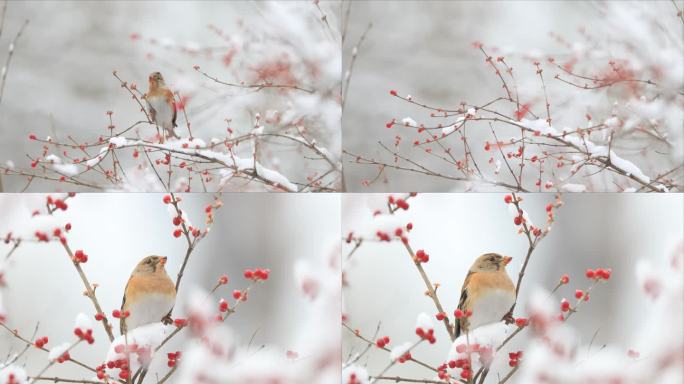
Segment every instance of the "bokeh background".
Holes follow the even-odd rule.
[[[672,251],[684,234],[683,203],[681,195],[564,194],[565,205],[556,211],[556,220],[550,233],[535,250],[523,281],[516,317],[523,315],[528,296],[537,287],[552,290],[564,273],[570,275],[570,283],[555,294],[557,301],[565,297],[573,303],[574,289],[587,289],[589,283],[584,274],[587,268],[611,267],[613,271],[610,281],[594,289],[590,299],[568,323],[578,331],[582,348],[591,343],[598,359],[600,346],[608,344],[625,352],[629,349],[643,350],[643,335],[638,331],[645,320],[639,313],[649,313],[652,304],[641,291],[635,272],[638,260],[651,260],[654,266],[667,268]],[[517,233],[502,194],[479,193],[475,194],[420,194],[409,201],[409,211],[398,210],[395,222],[400,224],[413,223],[414,227],[409,236],[413,250],[424,249],[430,256],[429,262],[423,265],[432,282],[442,284],[437,293],[446,312],[452,316],[459,300],[462,283],[474,259],[481,254],[493,252],[514,257],[506,270],[515,280],[527,250],[527,240]],[[345,259],[353,245],[345,245],[342,252],[348,286],[343,289],[344,304],[343,313],[347,315],[349,325],[371,338],[380,322],[380,336],[389,336],[392,342],[390,348],[415,339],[416,317],[421,311],[434,316],[436,310],[432,301],[424,295],[425,285],[403,246],[398,242],[389,243],[366,241],[349,260]],[[390,229],[382,216],[373,217],[372,213],[386,205],[387,195],[373,194],[343,195],[343,235],[353,230],[356,235],[373,238],[377,228]],[[445,360],[451,343],[442,325],[435,322],[436,345],[421,345],[411,354],[417,359],[438,365]],[[546,220],[545,204],[555,201],[552,194],[523,194],[522,206],[536,225],[541,226]],[[386,375],[431,380],[435,374],[415,364],[408,363],[395,365]],[[388,353],[373,348],[358,363],[367,366],[369,374],[378,374],[390,361]],[[365,344],[345,329],[343,335],[343,357],[362,350]],[[511,351],[523,350],[527,341],[523,332],[509,347]],[[503,361],[502,378],[508,371],[507,361]]]
[[[457,109],[462,101],[479,106],[502,95],[501,82],[487,65],[481,52],[471,45],[477,41],[483,43],[491,55],[505,55],[508,64],[513,66],[522,101],[534,101],[533,111],[543,111],[543,95],[530,58],[537,58],[543,63],[551,55],[561,62],[578,49],[586,49],[598,41],[606,49],[589,64],[599,69],[610,59],[600,55],[616,55],[636,62],[654,60],[661,53],[673,59],[662,72],[672,72],[673,77],[665,86],[684,85],[683,26],[671,1],[636,2],[548,1],[365,1],[352,3],[348,32],[344,42],[343,57],[345,69],[349,68],[353,49],[370,23],[371,28],[361,46],[353,68],[343,119],[343,149],[351,153],[391,163],[393,156],[376,143],[380,140],[393,149],[396,134],[404,137],[398,152],[438,172],[454,174],[453,167],[413,146],[415,134],[399,125],[387,130],[384,125],[393,118],[409,117],[428,126],[446,121],[429,117],[429,111],[390,96],[388,91],[395,90],[402,96],[412,95],[415,101],[435,107]],[[386,169],[381,178],[369,187],[361,183],[377,176],[377,166],[355,164],[354,156],[345,156],[347,190],[356,192],[439,191],[464,191],[464,183],[435,178],[409,172]],[[584,114],[589,113],[597,118],[609,117],[616,95],[605,96],[605,91],[585,92],[551,79],[558,70],[545,66],[546,84],[552,104],[555,124],[572,127],[585,125]],[[682,134],[682,97],[671,113],[658,112],[656,117],[665,119],[675,149],[652,146],[644,151],[659,151],[643,159],[643,143],[632,142],[616,151],[629,160],[634,161],[646,172],[681,164],[683,139]],[[481,150],[485,140],[494,141],[486,123],[473,123],[468,135],[476,158],[481,167],[487,168],[487,160],[492,155]],[[501,139],[517,135],[503,124],[497,134]],[[560,35],[573,46],[569,50],[549,34]],[[580,28],[593,35],[595,42],[584,41]],[[446,143],[459,149],[456,136],[452,135]],[[623,52],[624,46],[634,50],[636,58]],[[609,184],[596,191],[611,190],[615,187]],[[509,105],[502,105],[505,113],[511,113]],[[650,30],[654,20],[661,25]],[[683,2],[677,1],[680,10],[684,7]]]
[[[299,259],[307,261],[314,271],[329,260],[329,255],[339,249],[340,206],[338,197],[331,195],[306,196],[253,194],[223,194],[223,209],[215,212],[215,223],[207,237],[199,245],[190,259],[176,303],[182,303],[195,288],[210,290],[222,274],[227,274],[231,280],[214,295],[231,300],[232,290],[245,288],[249,283],[241,276],[244,269],[259,267],[271,269],[270,280],[253,288],[248,299],[226,322],[236,335],[239,344],[256,352],[260,346],[284,356],[287,350],[299,351],[302,332],[316,332],[302,327],[307,324],[308,302],[301,293],[294,268]],[[185,240],[172,237],[174,227],[161,194],[81,194],[68,201],[68,211],[56,213],[58,218],[74,225],[68,239],[72,249],[82,249],[90,256],[83,268],[91,282],[99,284],[96,295],[107,314],[120,307],[124,288],[131,272],[140,259],[151,254],[168,256],[167,271],[174,281],[185,253]],[[39,335],[49,336],[48,348],[73,339],[74,319],[79,312],[94,314],[91,302],[82,295],[84,288],[75,270],[58,243],[25,243],[19,247],[3,269],[7,288],[0,290],[7,313],[7,325],[28,336],[40,322]],[[4,235],[11,230],[16,236],[31,227],[31,211],[44,205],[46,195],[28,194],[2,194],[0,198],[0,211],[3,215],[0,231]],[[94,325],[95,345],[76,347],[71,356],[95,367],[104,360],[109,343],[99,324]],[[204,227],[204,207],[214,200],[210,194],[183,194],[181,206],[194,224]],[[47,354],[32,349],[16,363],[34,374],[47,363]],[[57,364],[46,373],[51,376],[91,378],[90,373],[72,364]],[[23,345],[3,330],[0,334],[0,352],[2,356],[19,351]],[[161,377],[166,372],[165,359],[160,357],[152,364]],[[181,333],[167,349],[171,351],[182,349],[185,339]],[[320,343],[338,343],[339,339],[332,334]],[[0,249],[3,259],[10,246],[2,243]],[[174,317],[182,317],[182,306],[174,311]]]
[[[319,10],[311,2],[195,1],[8,1],[4,26],[0,40],[0,58],[4,64],[7,47],[25,20],[30,21],[15,48],[0,109],[0,162],[4,167],[9,159],[18,167],[26,167],[29,162],[25,154],[40,152],[40,147],[28,140],[29,134],[66,141],[69,134],[79,142],[91,142],[108,133],[107,111],[114,111],[113,120],[118,130],[144,118],[137,105],[111,74],[114,69],[126,81],[137,84],[142,92],[146,92],[148,75],[154,71],[161,71],[169,87],[188,98],[186,111],[191,122],[194,136],[209,142],[212,137],[225,137],[227,125],[237,132],[246,133],[253,127],[256,112],[266,117],[268,111],[291,108],[307,116],[309,133],[334,155],[339,156],[340,140],[340,110],[338,102],[328,94],[338,86],[341,76],[339,40],[320,20],[321,12],[325,12],[333,31],[337,31],[336,1],[322,2]],[[290,58],[294,75],[320,92],[311,98],[309,94],[290,92],[288,97],[272,89],[259,92],[220,86],[194,71],[194,65],[224,81],[254,83],[255,70],[265,63],[277,61],[281,56]],[[267,164],[294,179],[303,179],[302,170],[306,163],[295,146],[281,143],[271,149],[279,162]],[[3,177],[4,191],[19,191],[27,183],[23,178]],[[51,192],[59,188],[36,180],[30,191]],[[316,81],[306,74],[301,62],[307,62],[318,70]],[[185,119],[179,111],[177,122],[180,136],[187,137]],[[148,126],[141,135],[150,134]]]

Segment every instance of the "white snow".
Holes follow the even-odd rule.
[[[53,169],[59,173],[64,175],[67,176],[73,176],[79,173],[78,167],[74,164],[53,164]]]
[[[45,157],[45,161],[50,162],[57,164],[59,164],[62,162],[61,158],[56,155],[52,154],[50,154]]]
[[[93,158],[86,161],[86,165],[90,167],[93,167],[101,162],[106,156],[110,148],[106,147],[102,147],[99,154]]]
[[[421,329],[427,332],[427,331],[435,329],[434,328],[434,324],[432,320],[432,317],[423,312],[422,312],[417,316],[416,323],[416,329]]]
[[[153,323],[128,330],[127,336],[120,335],[114,339],[109,348],[105,358],[107,362],[125,358],[125,354],[126,338],[127,338],[128,345],[135,344],[140,348],[149,348],[150,352],[149,358],[153,360],[154,354],[154,348],[158,346],[176,327],[172,325],[165,325],[161,323]],[[137,355],[133,355],[130,360],[131,362],[131,370],[135,371],[139,366]],[[118,374],[118,369],[106,370],[111,374]],[[143,361],[143,365],[149,365],[150,361]],[[122,348],[121,352],[116,351],[117,348]]]
[[[401,120],[403,125],[411,127],[416,127],[418,126],[415,120],[409,117],[406,117]]]
[[[405,342],[405,343],[398,345],[391,350],[390,355],[390,360],[395,361],[405,354],[405,353],[409,351],[412,345],[413,344],[409,342]]]
[[[128,140],[125,137],[117,136],[109,139],[109,143],[115,146],[116,147],[122,147],[126,146]]]
[[[513,325],[507,325],[502,322],[498,322],[476,328],[469,333],[467,337],[464,333],[454,341],[449,349],[447,357],[447,361],[454,360],[464,357],[466,353],[462,353],[457,352],[457,346],[478,344],[482,347],[491,347],[493,353],[499,345],[505,340],[507,336],[514,332],[517,327]],[[473,359],[474,366],[477,366],[479,363],[477,359]],[[495,354],[492,358],[496,358]],[[454,370],[448,370],[451,372]]]
[[[85,314],[83,313],[79,313],[76,317],[75,321],[75,325],[74,328],[76,329],[80,329],[85,332],[85,331],[94,329],[93,328],[93,323],[89,317]]]
[[[71,344],[67,342],[60,344],[51,348],[48,356],[48,360],[50,361],[54,361],[56,360],[66,352],[71,346]]]
[[[195,139],[191,140],[183,138],[183,139],[171,141],[165,144],[159,144],[140,141],[127,140],[125,144],[119,143],[126,147],[142,145],[147,147],[173,151],[191,156],[199,156],[210,160],[215,161],[228,167],[235,168],[239,171],[244,171],[254,169],[259,176],[274,184],[278,184],[289,191],[298,192],[298,187],[278,171],[265,167],[260,162],[255,162],[253,158],[244,158],[226,153],[218,152],[202,148],[206,147],[206,143],[200,139]],[[105,155],[109,148],[105,147],[101,149],[102,153],[95,158],[88,160],[87,164],[93,166],[100,162]]]
[[[640,168],[633,163],[620,157],[612,150],[608,151],[608,146],[597,145],[587,138],[583,139],[571,134],[565,136],[564,140],[574,145],[581,150],[587,152],[590,157],[609,157],[612,164],[626,172],[628,176],[632,176],[638,179],[644,183],[650,183],[650,178],[643,173]],[[533,120],[523,119],[518,123],[529,129],[539,132],[543,135],[550,135],[554,136],[559,134],[558,131],[548,124],[545,120],[541,119]]]
[[[458,116],[455,122],[452,124],[443,128],[442,127],[442,132],[445,136],[446,135],[450,134],[460,127],[463,123],[465,119],[463,116]]]
[[[10,382],[9,377],[12,376],[14,381],[11,383],[18,384],[23,384],[28,383],[28,377],[26,372],[24,368],[19,366],[14,365],[10,365],[6,367],[2,367],[0,364],[0,383],[6,384]]]
[[[344,368],[342,372],[342,384],[369,384],[369,377],[368,372],[365,367],[358,365],[354,364]]]
[[[258,162],[256,162],[256,172],[257,174],[274,183],[276,183],[291,191],[298,192],[298,187],[294,184],[289,181],[285,176],[275,170],[269,169],[263,166]]]

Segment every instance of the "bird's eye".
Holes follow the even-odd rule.
[[[152,260],[150,259],[148,259],[144,262],[147,264],[151,264]]]

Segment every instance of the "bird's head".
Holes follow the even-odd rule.
[[[162,74],[159,72],[152,72],[149,77],[149,81],[150,85],[159,86],[163,86],[164,84],[164,80]]]
[[[167,257],[161,256],[147,256],[140,261],[136,267],[134,273],[152,274],[157,273],[165,273],[164,267],[167,261]]]
[[[505,269],[506,265],[512,260],[512,257],[506,256],[502,256],[498,254],[494,253],[488,253],[478,257],[471,267],[471,272],[490,272],[497,271]]]

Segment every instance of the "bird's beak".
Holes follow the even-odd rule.
[[[508,265],[512,259],[512,257],[506,256],[503,258],[503,262],[504,266]]]
[[[160,263],[163,267],[165,265],[167,261],[167,257],[161,257],[160,259]]]

